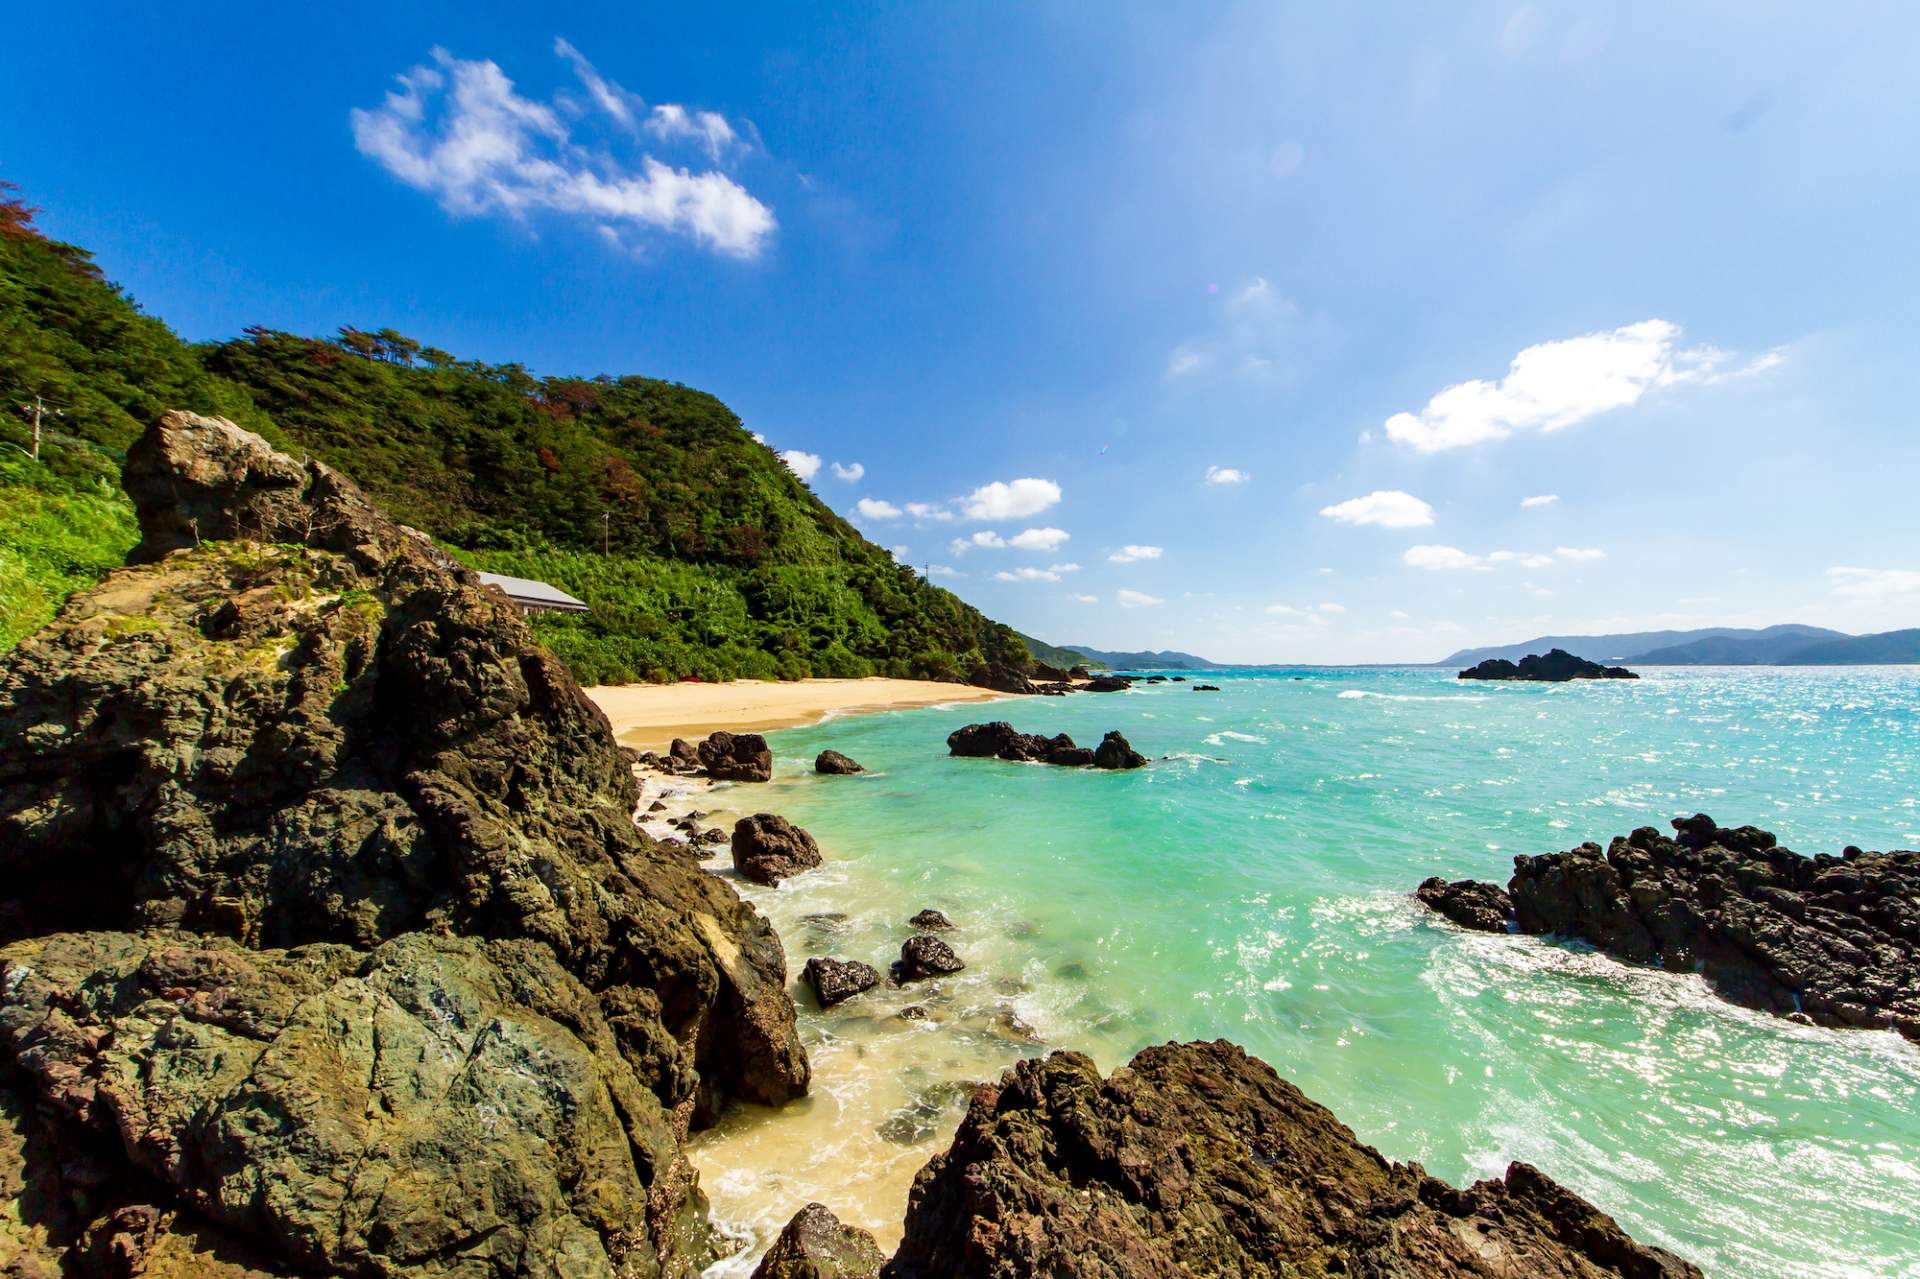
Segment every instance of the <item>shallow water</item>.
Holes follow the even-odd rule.
[[[717,1215],[757,1241],[720,1273],[741,1273],[794,1210],[815,1198],[894,1245],[913,1173],[952,1136],[967,1081],[991,1078],[1019,1055],[1072,1046],[1111,1068],[1154,1041],[1225,1036],[1246,1045],[1387,1154],[1459,1183],[1526,1159],[1614,1214],[1639,1238],[1671,1247],[1720,1277],[1920,1276],[1920,1050],[1889,1033],[1813,1030],[1724,1005],[1698,979],[1626,967],[1592,953],[1531,939],[1466,934],[1431,917],[1407,896],[1428,874],[1507,879],[1513,854],[1552,851],[1697,811],[1770,829],[1801,853],[1920,845],[1920,670],[1850,669],[1655,671],[1639,682],[1467,687],[1436,671],[1208,672],[1218,695],[1171,683],[1132,692],[858,716],[771,735],[779,765],[771,786],[720,788],[709,805],[777,809],[820,840],[828,865],[772,891],[742,886],[781,929],[794,975],[810,954],[864,959],[885,971],[918,908],[940,907],[961,927],[948,936],[969,967],[954,980],[870,993],[823,1014],[795,982],[816,1096],[780,1112],[739,1110],[693,1149]],[[1120,775],[946,757],[944,736],[962,723],[994,717],[1090,743],[1117,727],[1155,764]],[[809,761],[828,745],[863,762],[867,776],[815,777]],[[924,1006],[927,1020],[900,1020],[905,1005]]]

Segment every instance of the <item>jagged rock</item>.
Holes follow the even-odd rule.
[[[1217,692],[1222,691],[1219,686],[1202,683],[1191,684],[1191,691],[1202,692]]]
[[[1637,675],[1623,667],[1608,667],[1576,656],[1557,647],[1542,655],[1523,656],[1517,664],[1507,659],[1489,659],[1459,673],[1457,679],[1507,681],[1562,682],[1580,679],[1639,679]]]
[[[1076,745],[1068,735],[1060,734],[1049,741],[1042,757],[1045,763],[1058,766],[1083,767],[1094,765],[1096,756],[1094,750]]]
[[[614,1053],[679,1131],[711,1119],[730,1096],[777,1105],[805,1092],[808,1081],[777,935],[727,884],[636,830],[637,786],[605,719],[510,606],[379,514],[349,481],[318,462],[294,463],[229,422],[168,413],[139,441],[125,469],[145,533],[134,564],[72,598],[55,621],[0,662],[0,913],[8,937],[153,929],[222,936],[264,953],[324,941],[365,953],[413,933],[538,943],[589,993],[611,1031]],[[664,1159],[637,1170],[644,1203],[682,1202]],[[231,1229],[280,1259],[289,1246],[254,1216]],[[34,1106],[46,1110],[58,1081],[28,1073]],[[56,1108],[63,1141],[85,1120]],[[12,1040],[0,1046],[0,1070],[19,1055]],[[527,1177],[553,1172],[553,1153]]]
[[[834,775],[846,775],[857,774],[865,771],[861,765],[849,757],[837,751],[829,749],[823,751],[816,757],[815,766],[816,773]]]
[[[1108,732],[1093,753],[1093,764],[1096,768],[1110,770],[1128,770],[1145,766],[1148,762],[1146,757],[1133,750],[1125,737],[1118,730]]]
[[[1591,842],[1558,854],[1517,857],[1509,891],[1520,931],[1581,939],[1625,960],[1699,971],[1723,997],[1745,1006],[1837,1027],[1890,1027],[1920,1042],[1920,852],[1866,853],[1851,847],[1841,856],[1805,857],[1777,845],[1773,834],[1750,826],[1728,830],[1704,814],[1673,821],[1677,839],[1645,826],[1601,849]]]
[[[1036,660],[1033,665],[1033,677],[1037,680],[1054,683],[1067,681],[1072,677],[1070,672],[1043,662]]]
[[[830,1007],[876,986],[880,980],[880,973],[871,966],[861,962],[818,957],[807,960],[802,972],[802,978],[813,990],[822,1008]]]
[[[42,936],[0,950],[0,1040],[73,1155],[122,1172],[123,1191],[158,1185],[220,1228],[272,1251],[290,1270],[422,1278],[487,1272],[545,1276],[647,1271],[690,1275],[710,1254],[703,1244],[705,1207],[667,1107],[629,1065],[599,1002],[538,943],[409,935],[366,952],[337,944],[250,951],[229,940],[101,932]],[[125,1247],[150,1250],[159,1224],[138,1211],[107,1224]]]
[[[1181,675],[1171,676],[1171,682],[1187,682],[1188,677]]]
[[[1637,1244],[1611,1219],[1526,1164],[1511,1164],[1504,1178],[1459,1189],[1383,1158],[1264,1064],[1228,1043],[1150,1047],[1104,1081],[1089,1058],[1065,1052],[1016,1064],[995,1087],[977,1092],[950,1148],[920,1171],[912,1190],[902,1245],[882,1273],[891,1279],[1080,1275],[1114,1279],[1157,1279],[1339,1274],[1387,1279],[1604,1279],[1700,1279],[1700,1271],[1667,1252]]]
[[[1068,678],[1074,680],[1087,680],[1093,678],[1092,673],[1084,664],[1072,666],[1067,673]]]
[[[932,977],[948,975],[962,970],[965,965],[945,941],[930,935],[918,935],[903,942],[900,958],[892,969],[896,981],[903,983]]]
[[[918,929],[929,931],[951,930],[954,926],[945,914],[937,909],[927,908],[920,911],[910,918],[909,924]]]
[[[1131,690],[1132,680],[1126,677],[1103,675],[1095,675],[1090,678],[1082,691],[1091,692],[1122,692]]]
[[[741,875],[754,883],[776,887],[781,880],[822,865],[822,859],[815,841],[806,831],[777,814],[761,813],[740,819],[735,825],[731,839],[732,864]]]
[[[809,1203],[791,1219],[754,1272],[753,1279],[876,1279],[886,1259],[872,1235],[864,1230],[842,1224],[829,1209],[818,1203]]]
[[[1501,933],[1507,931],[1512,912],[1512,903],[1507,893],[1492,884],[1472,880],[1448,881],[1440,877],[1432,877],[1423,882],[1416,891],[1416,897],[1430,908],[1460,926],[1477,931]]]
[[[708,774],[716,780],[744,782],[767,782],[771,779],[772,756],[763,736],[756,734],[735,734],[724,731],[716,731],[698,745],[697,751],[700,764]]]
[[[1007,722],[995,722],[967,725],[949,735],[947,742],[951,756],[977,758],[994,757],[1013,762],[1034,762],[1073,767],[1098,766],[1098,751],[1076,745],[1070,736],[1061,733],[1051,738],[1018,732]],[[1103,767],[1134,767],[1130,765],[1099,765]]]
[[[1003,666],[989,665],[977,668],[966,680],[969,685],[1001,692],[1017,694],[1031,694],[1035,692],[1034,685],[1024,673]]]

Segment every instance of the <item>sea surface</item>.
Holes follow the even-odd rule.
[[[1246,1045],[1387,1155],[1461,1183],[1527,1160],[1601,1206],[1643,1240],[1670,1247],[1722,1278],[1920,1277],[1920,1049],[1889,1033],[1805,1028],[1719,1002],[1698,978],[1624,966],[1581,947],[1455,930],[1408,896],[1427,875],[1507,880],[1514,854],[1554,851],[1702,810],[1726,825],[1758,824],[1799,852],[1920,847],[1920,670],[1907,668],[1649,670],[1639,682],[1465,685],[1443,671],[1314,669],[1206,672],[1219,694],[1172,682],[1131,691],[853,716],[770,735],[778,763],[772,785],[716,789],[706,807],[781,811],[816,835],[827,865],[771,890],[741,886],[781,930],[794,977],[811,954],[863,959],[884,971],[922,906],[945,911],[967,971],[941,983],[880,989],[823,1013],[795,982],[815,1095],[778,1113],[744,1107],[693,1148],[717,1216],[754,1243],[718,1273],[742,1273],[795,1209],[817,1199],[894,1246],[913,1173],[951,1139],[969,1082],[990,1079],[1021,1055],[1076,1048],[1109,1069],[1156,1041],[1225,1037]],[[1090,744],[1117,727],[1154,763],[1125,775],[947,757],[943,739],[960,724],[993,718]],[[814,776],[811,757],[832,746],[871,770],[855,778]]]

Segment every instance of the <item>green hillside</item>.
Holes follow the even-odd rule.
[[[177,407],[227,416],[292,450],[317,456],[351,476],[400,519],[426,531],[472,566],[546,580],[589,602],[590,614],[536,616],[535,627],[585,682],[824,675],[964,678],[983,664],[1028,665],[1019,636],[893,560],[825,506],[712,395],[647,377],[539,378],[520,366],[464,361],[387,330],[317,340],[259,328],[224,344],[190,347],[103,279],[85,251],[45,240],[16,200],[0,221],[0,395],[9,406],[38,395],[59,411],[38,469],[66,486],[29,485],[10,469],[0,475],[9,502],[31,487],[43,512],[112,492],[122,451],[158,412]],[[118,516],[74,505],[75,524],[125,517],[115,537],[86,535],[95,559],[58,570],[41,534],[0,531],[0,562],[38,583],[40,605],[0,604],[23,620],[5,623],[6,647],[60,596],[119,561],[132,537],[123,501]],[[0,428],[0,448],[21,463],[28,433],[13,410]]]
[[[1104,667],[1104,663],[1092,660],[1079,651],[1049,644],[1034,637],[1021,633],[1020,637],[1030,655],[1036,660],[1061,669],[1070,669],[1075,666]]]

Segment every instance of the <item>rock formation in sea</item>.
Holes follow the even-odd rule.
[[[1920,851],[1866,852],[1849,846],[1840,856],[1821,854],[1808,858],[1778,845],[1773,834],[1750,826],[1728,829],[1699,814],[1672,822],[1674,837],[1645,826],[1602,849],[1592,842],[1561,853],[1517,857],[1507,892],[1518,931],[1580,939],[1624,960],[1701,973],[1717,992],[1734,1003],[1827,1026],[1890,1028],[1920,1042]],[[1419,897],[1464,925],[1503,932],[1507,921],[1479,911],[1472,920],[1437,903],[1423,884]],[[1454,901],[1469,896],[1490,904],[1501,890],[1463,880],[1445,888]]]
[[[131,564],[81,594],[0,665],[0,1039],[0,1181],[49,1206],[31,1263],[53,1274],[101,1251],[182,1258],[177,1273],[218,1274],[227,1257],[256,1258],[258,1272],[432,1276],[633,1273],[691,1276],[712,1256],[704,1204],[681,1141],[735,1097],[778,1106],[809,1086],[778,936],[726,883],[637,831],[633,774],[603,717],[507,602],[371,506],[353,484],[321,463],[293,461],[229,422],[171,412],[141,437],[124,469],[144,535]]]
[[[903,943],[899,959],[893,967],[893,974],[898,982],[907,982],[951,974],[962,970],[965,965],[949,945],[939,938],[926,934],[914,936]]]
[[[1094,751],[1094,767],[1109,770],[1128,770],[1143,767],[1149,762],[1146,757],[1133,749],[1127,739],[1115,729],[1105,734],[1101,743]]]
[[[823,1204],[809,1203],[788,1222],[755,1271],[752,1279],[877,1279],[886,1259],[870,1232],[845,1225]]]
[[[1461,926],[1477,931],[1505,932],[1512,914],[1512,903],[1507,893],[1493,885],[1473,880],[1447,881],[1440,877],[1433,877],[1421,883],[1416,891],[1416,897],[1430,908]]]
[[[816,841],[804,830],[777,814],[759,813],[738,820],[731,836],[731,854],[734,867],[746,880],[768,886],[777,886],[781,880],[820,866],[822,860]]]
[[[1136,752],[1118,731],[1106,733],[1099,749],[1078,746],[1067,734],[1058,734],[1051,738],[1016,731],[1009,723],[997,721],[987,723],[966,725],[950,734],[947,741],[951,756],[970,758],[997,758],[1012,762],[1042,763],[1072,767],[1091,767],[1105,769],[1129,769],[1144,766],[1148,761]]]
[[[848,775],[857,774],[865,771],[862,765],[838,751],[829,749],[819,753],[815,760],[816,773],[832,775]]]
[[[913,915],[908,921],[910,925],[918,929],[929,931],[943,931],[952,929],[954,926],[949,918],[941,911],[931,908],[926,908]]]
[[[1523,656],[1517,664],[1507,659],[1489,659],[1459,673],[1456,678],[1493,681],[1560,682],[1588,679],[1639,679],[1638,675],[1623,667],[1610,667],[1584,659],[1557,647],[1545,654]]]
[[[1334,1116],[1235,1045],[1218,1042],[1150,1047],[1105,1080],[1088,1058],[1068,1051],[1019,1062],[994,1086],[978,1090],[950,1148],[920,1171],[912,1190],[902,1245],[883,1272],[887,1279],[978,1279],[1040,1275],[1100,1276],[1104,1279],[1337,1275],[1398,1279],[1701,1279],[1697,1268],[1662,1250],[1637,1244],[1611,1218],[1527,1164],[1511,1164],[1503,1177],[1459,1189],[1363,1146]]]
[[[752,782],[768,782],[771,776],[772,756],[764,737],[758,734],[716,731],[698,745],[697,752],[701,766],[714,780]]]
[[[870,965],[862,962],[821,957],[807,959],[802,971],[802,978],[813,990],[822,1008],[830,1007],[879,985],[880,973]]]

